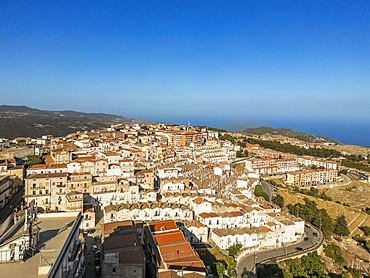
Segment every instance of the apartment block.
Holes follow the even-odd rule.
[[[319,170],[303,171],[299,171],[291,172],[287,173],[287,182],[286,180],[287,185],[300,186],[310,186],[318,184],[321,184],[329,182],[335,182],[337,178],[338,172],[337,174],[337,170],[327,169],[317,169]]]
[[[204,263],[198,256],[177,226],[175,222],[171,220],[167,221],[150,222],[144,226],[144,245],[148,253],[149,269],[151,277],[165,278],[173,276],[174,277],[180,276],[185,277],[206,277],[206,272]]]
[[[114,222],[103,225],[102,230],[103,238],[102,236],[102,241],[104,256],[104,260],[102,270],[102,278],[124,278],[128,277],[133,278],[145,278],[146,268],[146,259],[136,227],[132,221],[122,221],[120,222]]]

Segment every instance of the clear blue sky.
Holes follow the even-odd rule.
[[[192,0],[145,1],[135,0],[105,1],[0,1],[0,88],[2,104],[25,105],[36,108],[54,110],[70,109],[87,112],[104,112],[152,120],[183,121],[191,120],[195,125],[205,122],[230,128],[261,124],[273,120],[302,119],[353,120],[370,121],[370,0],[328,1],[242,1]]]

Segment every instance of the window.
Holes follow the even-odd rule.
[[[116,267],[113,267],[112,269],[112,273],[115,274],[116,272]]]

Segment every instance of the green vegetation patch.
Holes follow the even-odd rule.
[[[334,222],[330,215],[327,213],[326,209],[318,209],[316,201],[312,201],[305,197],[304,199],[305,204],[298,203],[294,204],[288,204],[287,207],[290,213],[294,215],[298,216],[317,227],[319,227],[325,235],[329,235],[334,232]]]
[[[339,157],[343,155],[338,151],[324,148],[304,148],[292,145],[293,144],[286,143],[282,144],[278,142],[274,141],[254,139],[250,138],[246,138],[245,141],[251,144],[257,144],[261,146],[262,147],[282,152],[287,153],[295,154],[301,156],[308,155],[316,157],[326,158],[335,157]]]
[[[284,204],[284,197],[279,194],[278,194],[272,198],[272,202],[282,208],[283,208]]]
[[[256,197],[262,197],[267,201],[269,201],[269,197],[267,193],[263,191],[263,189],[261,185],[257,185],[255,188],[254,193]]]
[[[343,257],[342,251],[339,246],[333,243],[332,244],[326,245],[324,249],[324,252],[326,256],[333,259],[337,264],[341,265],[345,264],[346,261],[345,260]]]
[[[368,236],[370,235],[370,226],[362,226],[358,228],[361,229],[364,233],[367,237]]]

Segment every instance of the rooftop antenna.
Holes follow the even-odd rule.
[[[26,254],[33,257],[35,248],[34,244],[33,229],[33,224],[37,218],[37,208],[35,205],[35,201],[34,199],[30,202],[29,206],[26,211],[25,228],[24,227],[25,232],[28,228],[29,242],[29,246],[27,251],[26,249]]]

